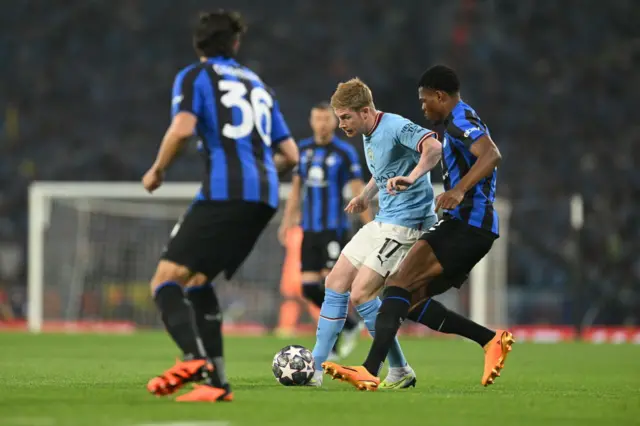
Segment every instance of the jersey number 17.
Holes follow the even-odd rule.
[[[239,124],[235,125],[228,123],[224,124],[222,131],[223,136],[232,139],[240,139],[249,136],[255,128],[266,146],[271,146],[271,131],[272,123],[271,110],[273,106],[273,98],[264,88],[259,86],[253,87],[249,94],[245,84],[239,81],[223,80],[219,80],[218,88],[222,94],[220,100],[221,104],[227,108],[238,108],[241,113],[241,119]]]

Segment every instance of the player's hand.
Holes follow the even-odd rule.
[[[145,174],[142,179],[143,187],[150,193],[152,193],[162,185],[163,181],[163,173],[161,170],[154,167],[151,167]]]
[[[346,207],[345,211],[350,214],[356,214],[364,212],[368,208],[369,202],[365,197],[359,196],[355,196],[349,203]]]
[[[387,186],[386,188],[388,193],[392,195],[397,195],[397,192],[401,192],[407,190],[409,186],[411,186],[414,182],[414,180],[408,177],[404,176],[395,176],[397,177],[390,178],[387,182]]]
[[[464,197],[465,193],[460,189],[455,187],[447,191],[440,194],[436,197],[436,211],[440,209],[451,210],[455,208],[460,204]]]

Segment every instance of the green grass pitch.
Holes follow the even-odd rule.
[[[418,375],[418,386],[411,390],[368,393],[359,392],[344,383],[325,381],[324,388],[286,388],[275,382],[270,369],[273,356],[282,346],[295,343],[313,347],[309,338],[283,340],[272,338],[226,338],[227,364],[236,399],[231,403],[177,403],[169,398],[157,398],[146,393],[146,381],[172,364],[177,350],[163,333],[138,333],[128,336],[0,334],[0,426],[113,426],[154,425],[209,426],[270,425],[322,426],[341,425],[473,425],[563,425],[640,425],[640,346],[620,345],[560,344],[552,345],[516,344],[502,376],[493,387],[484,388],[479,384],[483,363],[482,350],[474,344],[460,340],[402,339],[405,352]],[[356,352],[347,362],[360,363],[368,348],[369,340],[363,339]]]

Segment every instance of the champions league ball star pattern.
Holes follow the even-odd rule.
[[[272,367],[273,374],[278,382],[286,386],[298,386],[307,384],[313,376],[314,372],[314,360],[311,352],[307,349],[298,345],[290,345],[280,350],[274,357]]]

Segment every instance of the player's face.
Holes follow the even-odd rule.
[[[331,109],[315,108],[311,110],[310,125],[313,131],[314,135],[318,136],[321,138],[326,138],[332,135],[336,128],[337,122],[335,115]]]
[[[352,109],[334,109],[335,114],[338,118],[339,124],[339,128],[349,137],[365,134],[366,130],[365,120],[368,113],[368,108],[364,108],[362,112],[358,112]]]
[[[444,119],[444,99],[441,92],[423,88],[419,88],[418,93],[421,104],[422,111],[427,119],[435,121],[439,121]]]

